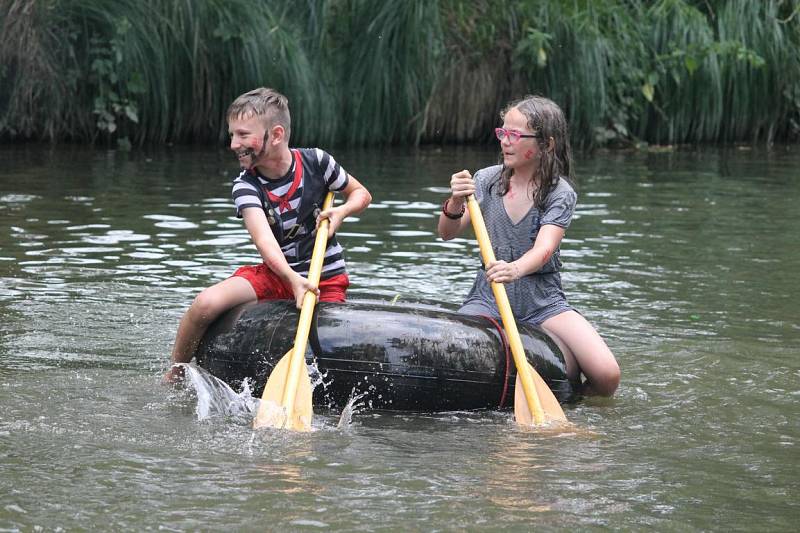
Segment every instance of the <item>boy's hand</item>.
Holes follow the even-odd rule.
[[[319,299],[320,292],[318,288],[311,283],[308,279],[303,277],[298,274],[293,277],[291,282],[291,286],[295,299],[297,308],[301,310],[304,297],[307,292],[312,291]]]
[[[185,378],[185,374],[184,367],[177,365],[173,365],[165,374],[162,379],[163,384],[171,385],[175,385],[182,382]]]
[[[341,225],[346,215],[343,209],[343,206],[338,206],[320,212],[316,220],[317,228],[323,219],[329,219],[328,238],[331,238]]]

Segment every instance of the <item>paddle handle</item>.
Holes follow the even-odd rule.
[[[528,407],[537,425],[544,423],[544,412],[537,394],[531,371],[533,371],[527,361],[524,350],[504,285],[500,283],[491,282],[491,287],[494,294],[511,349],[518,375],[522,384]],[[479,246],[484,265],[487,265],[495,261],[495,257],[490,240],[480,208],[473,195],[468,195],[467,200],[467,206],[473,227]]]
[[[303,298],[300,316],[289,366],[282,404],[289,415],[293,412],[295,398],[298,386],[300,372],[305,361],[305,353],[317,296],[313,291],[307,291]],[[329,221],[327,218],[322,220],[318,226],[309,270],[308,279],[316,286],[320,280],[328,236]],[[328,192],[323,203],[323,210],[329,209],[333,203],[333,192]],[[287,416],[286,420],[288,425],[292,416]]]

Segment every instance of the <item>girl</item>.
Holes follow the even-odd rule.
[[[479,273],[459,312],[475,315],[488,315],[499,319],[499,314],[489,282],[505,283],[515,319],[539,326],[553,338],[564,354],[568,376],[574,383],[581,384],[581,372],[587,380],[581,386],[583,393],[613,396],[620,380],[620,369],[610,349],[588,321],[568,304],[561,285],[559,247],[574,212],[577,196],[569,181],[572,177],[571,156],[566,122],[562,110],[551,100],[536,96],[530,96],[509,105],[500,115],[504,125],[494,131],[502,149],[502,164],[478,170],[473,178],[466,169],[451,176],[451,196],[444,202],[438,225],[438,233],[445,241],[457,237],[471,222],[465,209],[467,195],[474,194],[480,205],[497,260],[487,266],[485,274]]]

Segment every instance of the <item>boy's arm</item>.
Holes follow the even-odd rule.
[[[294,271],[287,262],[283,253],[269,226],[265,213],[261,208],[251,208],[242,209],[242,216],[246,227],[262,259],[266,266],[290,285],[294,294],[298,308],[301,306],[303,297],[306,291],[311,290],[318,292],[316,288],[305,278]]]
[[[341,190],[346,199],[344,203],[325,211],[321,212],[317,220],[317,225],[322,218],[327,218],[330,220],[329,233],[329,238],[336,232],[345,218],[352,215],[360,213],[371,203],[372,197],[368,190],[355,178],[348,174],[348,183],[346,187]]]

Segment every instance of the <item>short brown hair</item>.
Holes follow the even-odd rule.
[[[227,113],[227,121],[239,118],[262,117],[266,129],[276,125],[284,126],[288,138],[291,122],[288,100],[285,96],[271,88],[261,87],[238,96],[229,107]]]

